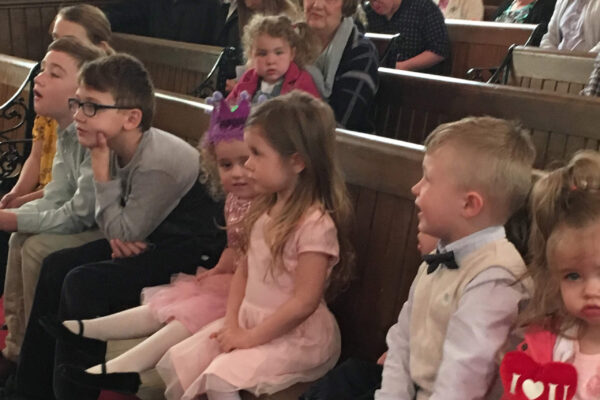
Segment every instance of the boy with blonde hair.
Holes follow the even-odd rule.
[[[518,280],[526,271],[525,263],[513,245],[507,240],[503,226],[511,215],[524,203],[531,185],[531,175],[535,152],[530,138],[512,123],[489,117],[471,118],[441,125],[428,136],[423,164],[423,177],[412,189],[419,212],[419,230],[440,238],[436,253],[425,256],[410,290],[409,296],[400,313],[398,321],[387,334],[388,354],[384,364],[382,387],[375,394],[375,400],[423,399],[450,400],[489,399],[499,395],[492,390],[497,374],[496,353],[507,340],[518,313],[519,305],[527,296],[527,288]]]

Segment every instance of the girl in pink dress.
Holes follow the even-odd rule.
[[[336,364],[340,351],[340,334],[334,317],[328,309],[324,300],[325,289],[336,290],[348,282],[351,254],[346,227],[351,218],[351,207],[335,153],[335,120],[331,107],[305,93],[295,91],[260,104],[254,109],[246,123],[245,140],[251,154],[246,164],[258,195],[244,221],[248,234],[242,247],[245,257],[234,274],[225,317],[210,324],[191,337],[171,348],[157,364],[157,370],[167,385],[166,398],[192,400],[205,392],[210,400],[240,399],[239,390],[249,391],[256,395],[274,393],[298,382],[316,380]]]
[[[84,337],[107,341],[140,337],[152,334],[148,339],[104,365],[94,366],[85,371],[65,365],[61,373],[81,384],[98,388],[117,389],[123,392],[137,392],[137,385],[126,384],[119,388],[119,382],[132,383],[131,375],[153,368],[156,363],[171,346],[189,337],[207,324],[225,315],[228,294],[232,277],[240,259],[240,247],[243,242],[243,220],[255,195],[246,169],[244,165],[249,156],[249,150],[243,140],[244,123],[249,113],[250,106],[246,95],[232,112],[219,92],[213,99],[215,104],[211,119],[211,125],[205,136],[201,150],[203,174],[210,191],[226,191],[225,213],[227,228],[228,246],[223,252],[217,265],[210,271],[200,267],[196,276],[181,274],[175,277],[170,285],[147,288],[142,291],[143,305],[129,310],[91,320],[75,321],[64,321],[63,325],[73,333],[81,332]]]
[[[503,400],[553,399],[595,400],[600,399],[600,152],[587,150],[577,153],[568,164],[547,174],[536,183],[531,193],[531,209],[532,221],[529,245],[530,260],[529,269],[534,285],[533,295],[521,318],[528,328],[524,341],[516,351],[508,353],[504,358],[500,370],[505,392]]]

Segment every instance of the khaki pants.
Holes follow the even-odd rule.
[[[2,352],[5,358],[16,361],[20,351],[33,301],[42,263],[45,257],[54,252],[66,248],[77,247],[89,242],[103,238],[103,234],[99,230],[95,229],[75,234],[36,234],[14,233],[10,236],[4,294],[4,306],[6,323],[8,328],[8,334],[6,338],[6,347]]]

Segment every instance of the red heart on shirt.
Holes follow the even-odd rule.
[[[500,374],[504,389],[504,399],[519,400],[570,400],[574,397],[577,386],[577,372],[573,365],[559,362],[551,362],[543,365],[539,364],[526,354],[520,351],[514,351],[506,354],[500,366]]]

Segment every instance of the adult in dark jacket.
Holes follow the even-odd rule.
[[[105,8],[104,10],[111,24],[113,31],[187,42],[207,44],[216,44],[216,35],[220,30],[223,20],[218,17],[221,13],[221,0],[128,0]]]
[[[370,117],[370,109],[378,84],[377,70],[379,66],[377,51],[373,44],[360,33],[353,21],[352,17],[356,12],[359,0],[304,0],[304,10],[306,22],[315,33],[321,42],[323,50],[313,66],[306,68],[311,74],[322,96],[333,109],[338,124],[347,129],[365,132],[372,132],[373,126]]]

